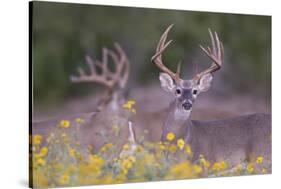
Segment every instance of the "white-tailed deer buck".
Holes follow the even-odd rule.
[[[204,53],[211,59],[212,63],[209,68],[199,73],[189,80],[184,80],[180,78],[180,69],[179,65],[176,73],[173,72],[162,63],[162,54],[171,42],[171,40],[166,43],[167,36],[172,26],[171,24],[162,35],[157,46],[155,55],[150,59],[161,71],[159,78],[161,86],[164,90],[173,94],[174,98],[170,105],[170,109],[162,129],[162,140],[166,140],[167,133],[174,132],[176,139],[183,138],[186,143],[190,145],[193,152],[193,157],[196,161],[201,154],[211,161],[215,161],[224,160],[233,165],[246,160],[250,161],[259,156],[264,156],[264,162],[271,164],[271,115],[267,114],[254,114],[212,121],[203,121],[191,120],[190,116],[194,102],[200,93],[205,92],[210,88],[213,77],[212,74],[221,68],[223,61],[223,45],[215,31],[214,37],[210,29],[209,32],[211,40],[212,48],[205,48],[200,46]]]
[[[106,87],[106,93],[103,97],[98,103],[98,111],[102,110],[104,107],[108,105],[110,109],[114,110],[118,109],[120,105],[124,102],[124,89],[127,83],[129,75],[130,68],[129,67],[129,61],[124,51],[118,43],[113,44],[115,45],[116,53],[112,50],[105,48],[102,49],[102,62],[96,59],[92,59],[89,55],[86,55],[86,62],[89,68],[90,74],[86,74],[84,70],[78,67],[79,76],[71,76],[70,79],[73,83],[89,82],[98,83]],[[114,70],[112,71],[109,67],[109,58],[111,58],[114,64]]]
[[[96,151],[105,143],[109,142],[117,144],[119,143],[123,143],[127,137],[132,135],[133,126],[129,122],[128,117],[123,116],[124,111],[122,108],[122,104],[126,101],[123,92],[128,80],[129,72],[129,61],[124,51],[118,43],[114,44],[116,51],[105,48],[102,49],[102,61],[92,59],[90,56],[86,56],[86,61],[89,68],[89,74],[85,73],[84,69],[78,68],[79,76],[70,76],[71,81],[75,83],[86,82],[94,82],[105,86],[107,90],[105,97],[99,101],[97,111],[63,116],[42,121],[32,121],[32,134],[38,134],[47,135],[54,131],[58,124],[62,120],[67,120],[74,126],[70,126],[66,131],[74,132],[80,143],[82,148],[88,145],[92,145]],[[114,134],[112,126],[117,126],[120,130],[119,135]],[[78,118],[84,121],[80,124],[78,124],[74,121]],[[114,65],[110,67],[110,60],[111,58]]]

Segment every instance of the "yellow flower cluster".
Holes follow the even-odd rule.
[[[199,158],[199,162],[202,167],[207,170],[210,166],[210,162],[205,159],[204,155],[200,154]]]
[[[252,172],[253,174],[254,169],[254,165],[251,163],[250,162],[247,166],[247,172],[251,174]]]
[[[169,141],[172,141],[175,137],[174,133],[170,132],[166,135],[166,139]]]
[[[66,120],[61,120],[59,123],[59,127],[62,128],[68,128],[70,125],[70,121]]]
[[[40,135],[36,135],[32,136],[32,144],[35,145],[41,144],[42,138],[42,136]]]
[[[43,187],[68,186],[96,184],[106,184],[154,180],[177,179],[184,179],[206,177],[215,175],[220,176],[225,176],[245,174],[267,173],[271,165],[264,166],[265,161],[263,157],[259,155],[252,163],[239,164],[232,169],[228,165],[227,161],[210,162],[204,156],[204,154],[199,155],[199,159],[194,162],[191,146],[182,138],[177,138],[174,133],[170,132],[166,135],[166,141],[160,141],[154,142],[142,141],[134,147],[133,153],[129,153],[122,156],[120,151],[131,151],[131,143],[127,143],[122,146],[118,144],[108,142],[98,149],[89,145],[86,152],[80,148],[79,143],[75,138],[75,133],[71,133],[72,130],[57,129],[58,132],[51,132],[46,138],[38,134],[31,136],[32,144],[32,158],[33,180],[34,187]],[[61,120],[58,124],[60,128],[68,128],[72,123],[67,120]],[[132,109],[135,101],[129,101],[123,105],[123,109]],[[78,124],[82,124],[83,120],[79,118],[72,120]],[[115,134],[119,137],[119,131]]]
[[[135,105],[135,101],[133,100],[129,100],[122,105],[122,106],[125,110],[126,109],[135,114],[136,113],[136,109],[132,107],[134,106],[132,105]]]
[[[75,157],[75,152],[76,154],[75,149],[71,148],[70,148],[68,150],[70,158],[71,157]]]
[[[80,118],[76,118],[75,121],[77,124],[81,124],[84,123],[84,120]]]
[[[185,147],[184,153],[185,152],[188,156],[192,156],[192,153],[190,145],[187,144]]]
[[[124,174],[127,174],[129,169],[134,165],[132,164],[136,161],[135,157],[131,156],[128,156],[128,157],[121,160],[121,169]]]
[[[197,165],[193,165],[190,161],[183,161],[183,162],[175,164],[176,165],[171,166],[168,175],[165,177],[168,179],[179,179],[194,178],[198,177],[201,172],[202,172],[202,168],[201,167]]]
[[[36,158],[40,158],[45,157],[48,151],[48,148],[46,147],[42,147],[40,151],[38,152],[40,153],[35,153],[34,156]]]
[[[178,139],[177,142],[177,146],[182,150],[184,147],[185,143],[183,139]]]
[[[261,156],[257,157],[256,162],[257,164],[261,164],[263,162],[263,158],[264,157]]]
[[[113,145],[112,143],[109,143],[105,144],[105,145],[101,147],[100,151],[103,152],[105,152],[110,149]]]
[[[212,169],[215,171],[222,171],[226,169],[227,167],[227,165],[225,161],[219,161],[221,162],[217,162],[213,164]]]

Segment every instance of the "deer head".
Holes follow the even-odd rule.
[[[109,102],[112,97],[114,91],[116,91],[120,89],[124,89],[127,83],[129,75],[129,61],[124,51],[118,43],[114,44],[116,52],[112,50],[105,48],[102,49],[102,59],[101,61],[94,59],[87,55],[86,56],[86,62],[89,68],[90,74],[86,74],[84,70],[78,67],[79,76],[71,76],[70,78],[71,82],[76,83],[89,82],[98,83],[104,86],[107,91],[107,95],[103,99],[99,101],[98,106],[98,111],[105,105]],[[110,70],[108,61],[110,57],[113,61],[114,65],[114,70]]]
[[[178,64],[177,70],[175,73],[165,66],[162,61],[162,53],[168,46],[173,40],[169,40],[166,44],[167,35],[173,25],[170,25],[162,35],[159,41],[157,46],[155,55],[150,59],[161,71],[159,78],[160,80],[161,86],[164,90],[173,94],[175,98],[176,106],[177,109],[184,113],[191,113],[193,103],[201,92],[206,92],[210,88],[213,77],[211,74],[220,69],[223,61],[223,45],[215,31],[215,37],[209,29],[210,36],[212,45],[212,49],[208,47],[206,49],[200,45],[200,47],[203,51],[212,61],[211,66],[205,70],[195,75],[192,79],[184,80],[180,78],[180,64]]]

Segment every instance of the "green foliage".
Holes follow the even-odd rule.
[[[84,57],[86,53],[100,59],[102,46],[113,48],[113,42],[119,42],[127,53],[131,63],[130,85],[144,85],[156,80],[159,71],[150,63],[150,59],[153,54],[159,38],[162,33],[169,24],[174,23],[175,25],[170,35],[174,42],[164,55],[165,61],[171,69],[175,69],[177,61],[182,60],[184,73],[195,71],[192,62],[200,62],[200,57],[205,58],[198,47],[198,43],[207,45],[210,41],[206,28],[210,28],[218,32],[224,44],[226,53],[224,70],[225,84],[234,91],[257,92],[262,95],[270,95],[271,88],[270,84],[271,80],[271,17],[267,16],[241,15],[169,10],[135,8],[87,5],[43,2],[34,2],[33,13],[33,45],[34,97],[37,102],[47,102],[62,99],[68,97],[86,94],[92,89],[94,85],[78,84],[70,84],[69,75],[77,74],[76,67],[85,65]]]

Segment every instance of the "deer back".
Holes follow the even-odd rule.
[[[207,159],[212,161],[227,160],[233,164],[246,160],[250,161],[259,156],[263,156],[267,162],[271,161],[271,115],[259,113],[260,114],[254,114],[213,121],[200,121],[192,120],[192,124],[190,129],[191,135],[186,135],[186,141],[191,144],[192,149],[194,153],[194,159],[198,158],[200,154],[203,154]]]

